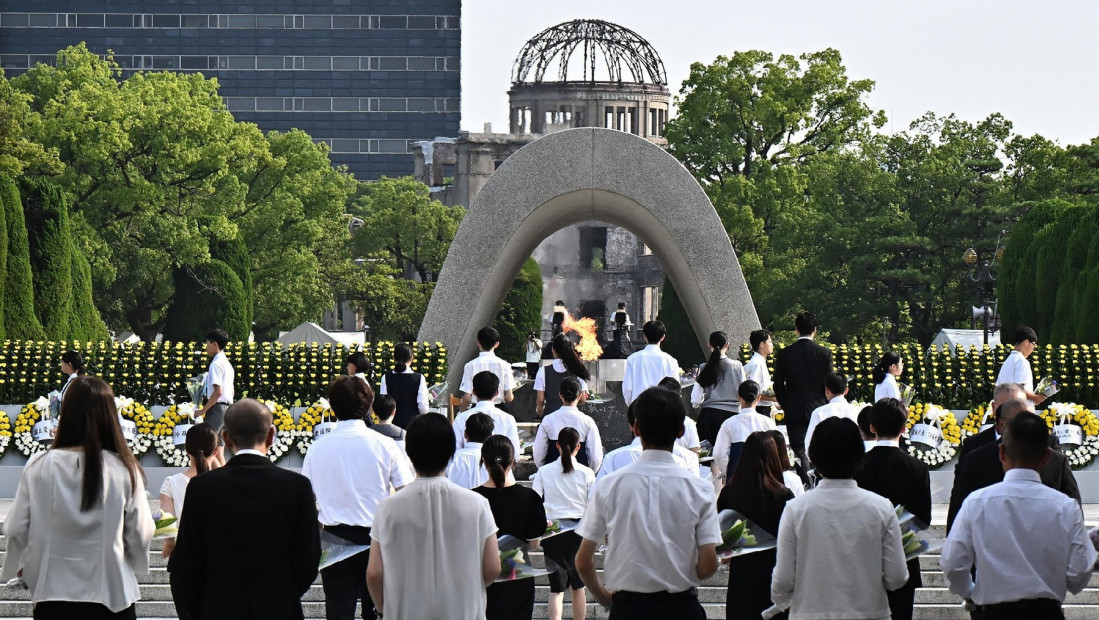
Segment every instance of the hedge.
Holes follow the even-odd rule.
[[[951,347],[947,345],[925,349],[915,342],[896,346],[892,349],[902,356],[905,367],[900,382],[913,386],[916,391],[914,402],[934,403],[949,409],[967,409],[990,400],[999,368],[1012,349],[1008,344],[991,347]],[[1092,408],[1099,406],[1099,345],[1074,345],[1046,345],[1037,347],[1029,359],[1036,382],[1047,375],[1057,381],[1062,389],[1053,399],[1060,402],[1074,402]],[[848,376],[851,398],[863,402],[873,402],[874,385],[871,376],[872,370],[886,350],[879,345],[832,345],[825,343],[833,352],[835,370]],[[746,363],[752,353],[746,345],[741,348],[740,359]],[[768,360],[773,375],[773,354]]]
[[[147,405],[164,405],[187,400],[186,379],[204,373],[208,365],[204,344],[195,342],[138,343],[41,341],[6,341],[0,349],[0,403],[24,404],[61,387],[64,378],[59,370],[60,356],[65,350],[76,349],[84,355],[89,374],[99,376],[111,384],[116,394],[127,396]],[[346,373],[346,357],[356,348],[327,344],[231,343],[225,351],[236,372],[235,389],[237,399],[247,397],[274,400],[287,406],[309,405],[325,394],[328,385],[335,376]],[[424,373],[429,385],[445,381],[447,358],[445,348],[439,343],[413,343],[415,360],[413,369]],[[392,369],[393,342],[377,342],[360,347],[372,363],[371,382],[375,387],[382,373]]]

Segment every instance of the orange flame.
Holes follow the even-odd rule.
[[[580,335],[580,342],[576,346],[577,352],[582,361],[597,361],[603,353],[603,349],[599,343],[595,319],[588,317],[573,319],[570,313],[566,312],[562,327],[564,333],[574,332]]]

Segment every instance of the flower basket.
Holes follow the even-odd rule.
[[[299,436],[296,424],[289,410],[285,406],[269,400],[263,402],[272,412],[274,429],[276,429],[275,441],[268,451],[268,458],[275,463],[279,462],[293,447]]]
[[[297,426],[297,433],[298,439],[297,446],[300,453],[304,456],[312,445],[314,441],[335,428],[335,418],[327,400],[323,398],[316,403],[307,408],[300,417]]]
[[[131,398],[125,397],[116,397],[115,401],[124,437],[135,457],[141,458],[153,444],[152,431],[155,421],[147,407]]]
[[[29,403],[22,408],[16,419],[14,437],[17,450],[28,458],[48,447],[52,440],[57,428],[57,420],[50,418],[48,411],[49,407],[49,400],[44,397],[40,397],[35,402]]]
[[[993,425],[993,411],[989,403],[983,403],[975,407],[971,408],[961,424],[961,432],[963,439],[985,430]]]
[[[1081,405],[1074,403],[1058,403],[1052,403],[1040,413],[1053,433],[1061,443],[1062,451],[1073,469],[1079,469],[1088,466],[1099,453],[1099,420],[1093,412]]]
[[[170,407],[156,420],[152,431],[154,447],[167,466],[184,467],[189,464],[189,457],[183,448],[187,432],[193,424],[194,406],[190,403],[184,403]]]

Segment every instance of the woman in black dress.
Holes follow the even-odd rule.
[[[472,490],[488,499],[498,530],[498,536],[509,535],[528,541],[535,541],[543,535],[547,527],[547,520],[542,498],[532,489],[517,484],[507,476],[514,463],[513,446],[508,438],[493,434],[482,446],[482,460],[491,479],[483,485]],[[532,619],[535,596],[534,579],[521,579],[515,581],[495,583],[487,588],[486,620],[528,620]]]
[[[768,431],[752,433],[745,442],[740,461],[729,484],[724,487],[718,498],[717,506],[719,510],[730,509],[736,511],[770,534],[777,536],[780,518],[787,502],[793,498],[793,494],[783,483],[783,474],[777,444]],[[771,549],[733,558],[729,563],[726,613],[729,620],[759,620],[763,611],[770,607],[771,576],[776,563],[777,550]],[[788,613],[784,612],[778,618],[786,619]]]

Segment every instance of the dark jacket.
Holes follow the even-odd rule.
[[[971,452],[981,447],[990,443],[995,443],[997,440],[994,425],[964,440],[959,448],[957,463],[961,463]]]
[[[303,618],[301,599],[317,576],[320,556],[320,543],[314,494],[309,480],[302,475],[277,467],[265,457],[247,454],[232,457],[224,467],[197,476],[189,482],[176,547],[168,563],[174,595],[193,620],[242,619],[299,620]]]
[[[926,464],[898,448],[878,445],[866,454],[862,466],[854,477],[859,487],[887,498],[894,506],[901,505],[925,525],[930,526],[932,503],[929,469]],[[908,563],[910,578],[905,587],[917,588],[923,585],[918,558]]]
[[[824,381],[827,374],[833,371],[832,352],[810,339],[800,339],[777,352],[775,357],[774,388],[775,394],[785,413],[786,424],[806,426],[813,410],[827,402],[824,391]]]
[[[999,457],[1000,442],[994,439],[992,443],[986,443],[978,448],[971,450],[965,461],[960,461],[955,468],[954,483],[950,499],[947,522],[948,533],[965,499],[973,492],[1000,482],[1004,481],[1004,469]],[[1056,443],[1056,439],[1051,436],[1051,457],[1046,466],[1039,472],[1043,484],[1051,488],[1059,490],[1080,503],[1081,499],[1079,488],[1066,458]]]

